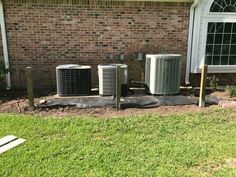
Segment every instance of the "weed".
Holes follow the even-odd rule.
[[[6,85],[5,74],[9,72],[9,70],[5,68],[4,64],[1,62],[0,63],[0,96],[3,96],[6,90]]]
[[[216,91],[219,85],[219,78],[217,78],[214,74],[213,76],[207,77],[207,79],[209,83],[210,88],[214,91]]]
[[[226,89],[227,94],[228,93],[230,97],[236,97],[236,86],[227,86]]]

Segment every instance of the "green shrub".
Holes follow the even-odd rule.
[[[236,86],[227,86],[226,89],[227,95],[228,93],[230,97],[236,97]]]
[[[207,77],[208,82],[210,87],[213,91],[216,91],[219,85],[219,80],[214,74],[213,76]]]

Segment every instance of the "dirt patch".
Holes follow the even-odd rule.
[[[61,117],[82,116],[88,116],[110,118],[120,117],[124,116],[145,115],[165,115],[176,114],[191,113],[203,111],[207,111],[216,107],[218,106],[211,106],[203,108],[200,108],[196,105],[166,106],[162,106],[155,108],[129,108],[122,110],[117,111],[116,109],[111,107],[95,108],[90,108],[82,109],[75,107],[65,107],[43,108],[37,108],[33,111],[29,111],[28,108],[28,100],[23,98],[19,99],[17,99],[4,102],[0,104],[0,112],[9,113],[25,114],[45,116]],[[38,105],[40,100],[44,99],[46,98],[39,98],[35,99],[35,101],[36,105]],[[49,99],[48,97],[45,99]]]
[[[39,105],[40,100],[49,100],[54,98],[54,96],[49,96],[45,97],[40,97],[35,99],[36,108],[33,112],[28,110],[28,100],[24,97],[14,97],[4,101],[0,103],[0,112],[9,113],[25,114],[45,116],[61,117],[65,117],[84,116],[91,116],[96,117],[111,118],[127,116],[142,115],[162,115],[181,114],[188,113],[203,112],[208,111],[220,106],[216,105],[210,105],[204,108],[200,108],[196,105],[189,105],[167,106],[162,106],[154,108],[129,108],[122,110],[118,111],[114,108],[110,107],[94,108],[89,108],[83,109],[75,107],[67,106],[60,107],[44,108],[40,108],[36,106]],[[228,100],[230,99],[225,92],[216,92],[212,94],[221,98],[220,99],[224,100]]]
[[[195,170],[198,174],[199,172],[205,176],[214,176],[212,175],[223,168],[222,164],[212,163],[210,164],[206,164],[198,166],[195,167]]]
[[[228,167],[235,169],[236,169],[236,158],[229,158],[231,159],[226,159],[226,161],[225,161]]]
[[[236,158],[228,158],[230,159],[226,159],[225,162],[221,163],[223,162],[210,162],[206,164],[196,165],[198,166],[194,167],[194,170],[199,173],[199,172],[205,175],[206,176],[211,176],[218,171],[219,171],[223,168],[231,168],[236,169]]]
[[[226,93],[226,91],[217,91],[211,94],[212,95],[219,97],[221,100],[236,101],[236,97],[230,97],[229,94]]]

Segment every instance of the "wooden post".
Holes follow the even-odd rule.
[[[205,103],[206,87],[206,82],[208,67],[208,65],[204,64],[201,69],[201,79],[200,92],[199,103],[199,107],[205,107]]]
[[[29,104],[29,110],[32,110],[30,111],[34,110],[34,101],[33,86],[32,72],[32,68],[30,67],[26,67],[26,71],[27,83],[27,89]]]
[[[116,109],[119,110],[120,110],[121,106],[120,105],[121,89],[120,76],[120,66],[117,66],[116,69]]]

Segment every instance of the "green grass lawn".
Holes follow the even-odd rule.
[[[236,177],[236,169],[231,168],[226,165],[225,159],[236,158],[236,110],[215,110],[207,113],[201,113],[181,115],[163,116],[136,116],[111,119],[81,118],[68,118],[62,119],[34,117],[19,115],[0,114],[0,137],[10,134],[18,136],[27,140],[24,144],[4,153],[0,155],[0,177],[21,176],[85,176],[118,177],[133,176],[148,177],[155,176],[162,177],[177,176],[181,177],[188,176],[215,176]]]

